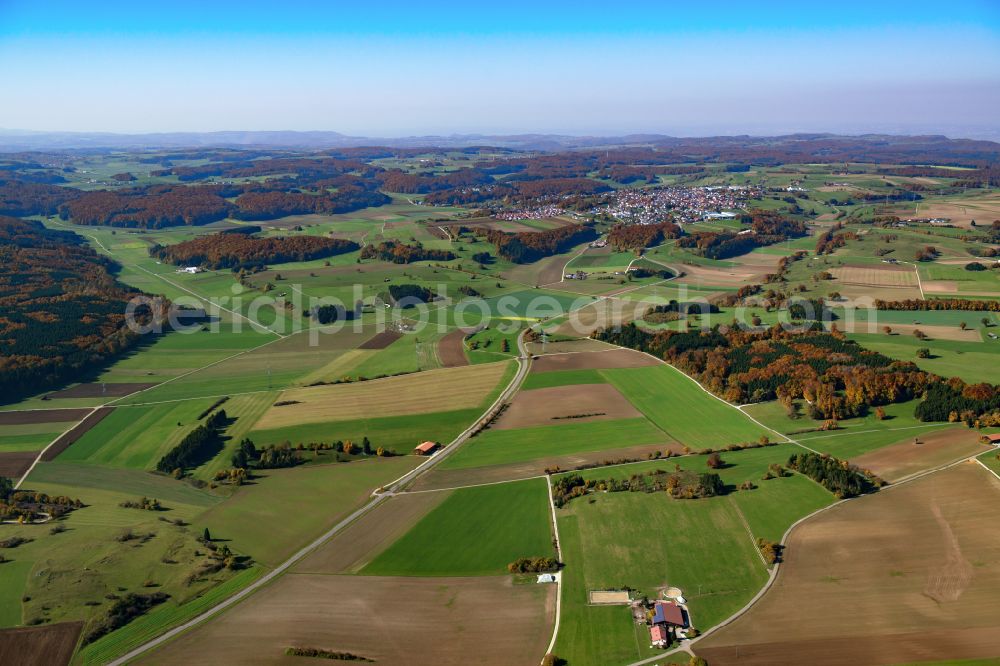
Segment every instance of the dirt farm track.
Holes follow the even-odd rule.
[[[389,578],[362,576],[288,574],[231,611],[152,652],[139,663],[168,664],[301,664],[311,660],[283,655],[286,647],[309,647],[348,652],[375,660],[379,665],[439,666],[462,665],[471,663],[500,666],[535,666],[546,648],[554,613],[555,585],[513,585],[509,577],[459,578]]]
[[[1000,617],[996,600],[1000,598],[1000,481],[976,462],[966,462],[902,486],[842,504],[802,524],[788,539],[785,559],[773,588],[746,615],[695,645],[697,653],[714,666],[743,665],[809,664],[816,666],[883,664],[993,657],[1000,653]]]

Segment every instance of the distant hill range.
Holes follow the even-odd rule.
[[[864,134],[851,136],[823,133],[806,133],[775,136],[719,136],[683,138],[657,134],[635,134],[611,137],[546,134],[495,135],[479,134],[397,137],[355,137],[331,131],[238,131],[131,134],[75,132],[42,132],[0,129],[0,152],[38,151],[141,150],[214,147],[223,148],[310,149],[316,150],[370,146],[411,149],[420,147],[463,148],[486,146],[525,151],[558,151],[628,146],[646,146],[697,159],[724,161],[729,155],[746,157],[748,153],[765,164],[771,154],[776,162],[788,162],[791,156],[801,157],[802,161],[903,161],[934,155],[938,162],[981,164],[1000,160],[1000,143],[978,139],[954,139],[941,135]]]

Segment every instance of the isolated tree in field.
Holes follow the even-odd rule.
[[[212,541],[211,535],[209,530],[207,527],[204,529],[203,536],[203,541],[207,543]]]
[[[927,338],[927,336],[924,332],[919,329],[914,329],[913,333],[914,337],[920,340],[923,340]]]
[[[887,335],[891,335],[892,333],[892,328],[889,326],[883,326],[882,331]]]
[[[875,413],[877,420],[885,420],[886,416],[886,413],[883,407],[880,406],[876,408]]]
[[[966,330],[968,325],[967,324],[967,323],[963,321],[961,322],[960,322],[959,326],[962,331]]]
[[[929,348],[920,348],[916,350],[916,355],[918,358],[925,359],[930,358],[931,354]]]
[[[723,467],[724,462],[721,457],[718,453],[713,453],[708,456],[706,462],[707,466],[712,469],[717,469]]]
[[[981,320],[982,325],[985,327],[989,327],[991,323],[991,322],[990,318],[984,316]]]

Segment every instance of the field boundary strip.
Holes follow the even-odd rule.
[[[562,579],[562,572],[560,571],[556,576],[556,601],[555,618],[552,635],[546,651],[547,655],[553,653],[557,640],[560,627],[561,615]],[[555,548],[558,562],[562,562],[561,546],[560,541],[551,482],[547,475],[544,477],[547,490]]]
[[[375,491],[367,503],[363,505],[311,542],[296,552],[269,572],[247,586],[191,619],[138,646],[110,662],[108,666],[123,666],[152,649],[203,623],[224,610],[240,602],[282,575],[307,555],[328,541],[334,536],[395,494],[394,488],[411,481],[435,465],[453,451],[458,449],[485,420],[517,390],[529,372],[531,359],[524,346],[524,334],[518,337],[518,370],[509,383],[481,417],[455,438],[444,450],[385,486],[383,492]]]
[[[979,459],[979,456],[975,456],[975,461],[988,472],[999,480],[1000,480],[1000,474],[999,474],[984,463]]]

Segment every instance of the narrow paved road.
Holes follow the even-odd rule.
[[[530,365],[530,356],[524,342],[524,332],[518,338],[518,369],[514,377],[496,400],[477,421],[455,438],[449,445],[420,465],[373,494],[369,502],[352,513],[315,540],[298,551],[274,569],[251,584],[190,620],[139,646],[111,662],[111,666],[118,666],[128,663],[143,654],[207,620],[244,599],[279,577],[308,554],[418,478],[455,452],[481,426],[493,417],[497,409],[514,395],[527,375]]]

